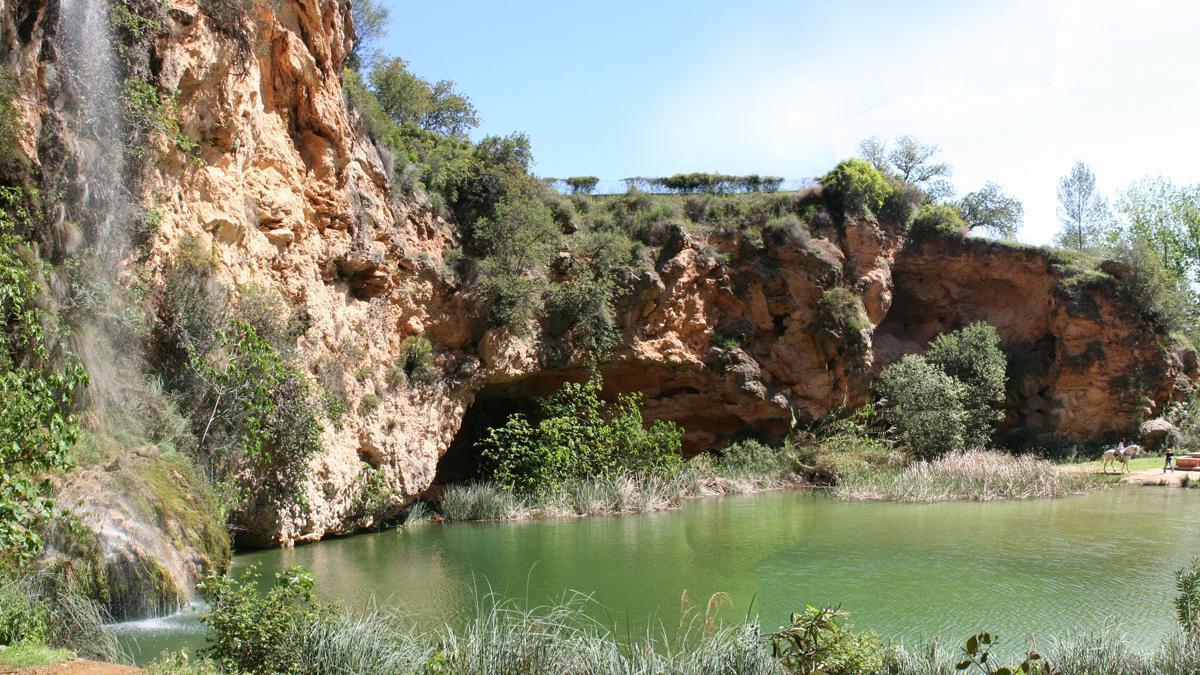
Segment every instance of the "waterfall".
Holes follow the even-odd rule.
[[[167,614],[190,597],[188,563],[163,533],[153,507],[138,506],[153,493],[139,492],[137,487],[122,487],[120,481],[138,481],[159,462],[157,450],[150,448],[153,422],[144,405],[155,396],[145,374],[137,308],[128,290],[134,228],[146,214],[127,185],[124,78],[111,30],[107,0],[62,0],[56,40],[62,143],[69,161],[53,188],[59,193],[61,225],[83,233],[83,247],[61,252],[70,258],[63,268],[68,281],[68,305],[75,310],[70,319],[69,347],[84,365],[91,379],[83,404],[84,427],[94,434],[110,468],[94,469],[84,477],[77,476],[70,510],[84,518],[100,540],[106,573],[118,591],[109,596],[110,611],[121,618]]]
[[[92,380],[87,392],[87,406],[95,413],[91,419],[113,420],[130,414],[133,402],[129,392],[141,372],[139,353],[122,272],[131,248],[131,230],[141,212],[125,184],[126,133],[124,115],[123,89],[105,0],[62,0],[58,25],[59,77],[67,104],[61,112],[67,131],[63,139],[74,161],[74,170],[63,186],[62,218],[82,232],[86,248],[73,255],[74,267],[71,276],[73,302],[83,308],[71,335],[72,351],[81,359]]]
[[[129,196],[123,185],[125,140],[121,81],[118,77],[106,2],[102,0],[62,0],[59,29],[64,57],[60,76],[69,81],[74,100],[75,154],[78,161],[76,197],[67,204],[67,216],[84,227],[90,244],[95,247],[105,268],[112,270],[128,250]]]

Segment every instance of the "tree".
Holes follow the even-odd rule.
[[[1061,246],[1083,250],[1094,248],[1101,244],[1106,230],[1110,229],[1112,220],[1108,205],[1097,191],[1095,175],[1084,162],[1078,161],[1060,181],[1058,189],[1058,216],[1063,226],[1056,238],[1056,242]]]
[[[876,136],[871,136],[860,141],[858,147],[860,157],[874,165],[876,169],[882,172],[889,172],[891,169],[888,159],[888,144],[886,140]]]
[[[881,410],[885,420],[899,439],[916,456],[923,459],[934,459],[948,453],[964,449],[966,412],[963,405],[966,386],[920,355],[910,354],[885,368],[874,385],[881,398]]]
[[[924,144],[911,135],[903,135],[890,142],[873,135],[859,142],[859,155],[880,171],[917,186],[931,201],[942,201],[953,197],[954,189],[949,179],[952,173],[951,166],[934,160],[941,150],[936,144]]]
[[[348,65],[356,70],[365,66],[372,60],[371,46],[386,32],[386,26],[389,15],[388,9],[380,3],[373,0],[351,0],[351,14],[356,37],[355,43],[348,57]]]
[[[458,138],[464,137],[468,131],[479,123],[474,106],[468,98],[455,91],[453,82],[445,80],[432,84],[411,73],[406,62],[400,58],[396,57],[376,63],[369,76],[372,91],[383,111],[397,124],[414,126],[425,131]]]
[[[1125,218],[1125,229],[1118,235],[1127,242],[1141,241],[1155,252],[1166,269],[1178,278],[1193,282],[1200,281],[1200,186],[1178,186],[1165,177],[1146,178],[1134,183],[1119,196],[1116,209]]]
[[[932,341],[924,356],[926,360],[963,384],[964,430],[963,436],[966,447],[982,447],[990,441],[995,425],[1004,417],[998,406],[1004,402],[1007,360],[1000,348],[1000,338],[994,327],[984,322],[977,322],[957,331],[942,334]]]
[[[1023,207],[1020,201],[1004,193],[998,185],[989,181],[980,190],[966,194],[958,203],[957,207],[970,230],[980,229],[1002,238],[1014,238],[1023,220]]]
[[[591,194],[595,189],[599,182],[599,178],[594,176],[577,176],[563,179],[563,181],[571,190],[572,194]]]

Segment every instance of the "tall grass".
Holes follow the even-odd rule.
[[[834,495],[847,499],[928,502],[961,499],[977,500],[1047,498],[1083,492],[1100,484],[1097,478],[1087,474],[1064,471],[1051,462],[1027,456],[1016,457],[1003,453],[978,450],[950,454],[932,461],[917,461],[902,469],[858,473],[845,476],[834,489]]]
[[[0,575],[0,644],[31,643],[67,649],[81,657],[109,661],[124,661],[128,658],[113,634],[103,627],[111,619],[100,605],[45,574]]]
[[[531,496],[515,495],[490,482],[448,485],[443,493],[439,509],[446,521],[474,521],[552,518],[649,512],[677,508],[684,499],[757,492],[802,484],[801,465],[795,449],[789,446],[775,448],[752,442],[735,445],[724,457],[705,455],[694,458],[675,471],[623,474],[614,476],[570,480],[549,493]]]
[[[600,675],[609,673],[698,675],[711,673],[756,674],[783,673],[753,624],[724,627],[699,619],[675,641],[657,641],[649,636],[641,640],[622,641],[585,614],[585,596],[577,596],[556,605],[526,610],[486,597],[473,620],[460,630],[448,628],[428,634],[418,633],[413,626],[395,615],[372,610],[364,615],[322,614],[295,628],[288,639],[295,647],[301,671],[315,673],[452,673],[464,675],[579,673]]]

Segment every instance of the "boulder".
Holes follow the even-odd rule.
[[[1179,444],[1181,437],[1179,432],[1175,426],[1163,418],[1155,418],[1142,423],[1139,428],[1139,438],[1144,448],[1154,450]]]

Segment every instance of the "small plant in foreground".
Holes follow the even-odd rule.
[[[318,611],[313,602],[314,581],[312,575],[302,568],[294,567],[276,574],[273,586],[265,595],[260,595],[257,588],[258,572],[256,567],[250,569],[241,581],[225,576],[211,576],[201,583],[200,590],[209,607],[200,620],[211,630],[209,646],[202,651],[202,656],[211,658],[228,672],[249,673],[286,673],[301,672],[295,645],[290,638],[291,632],[298,624],[318,618]]]

